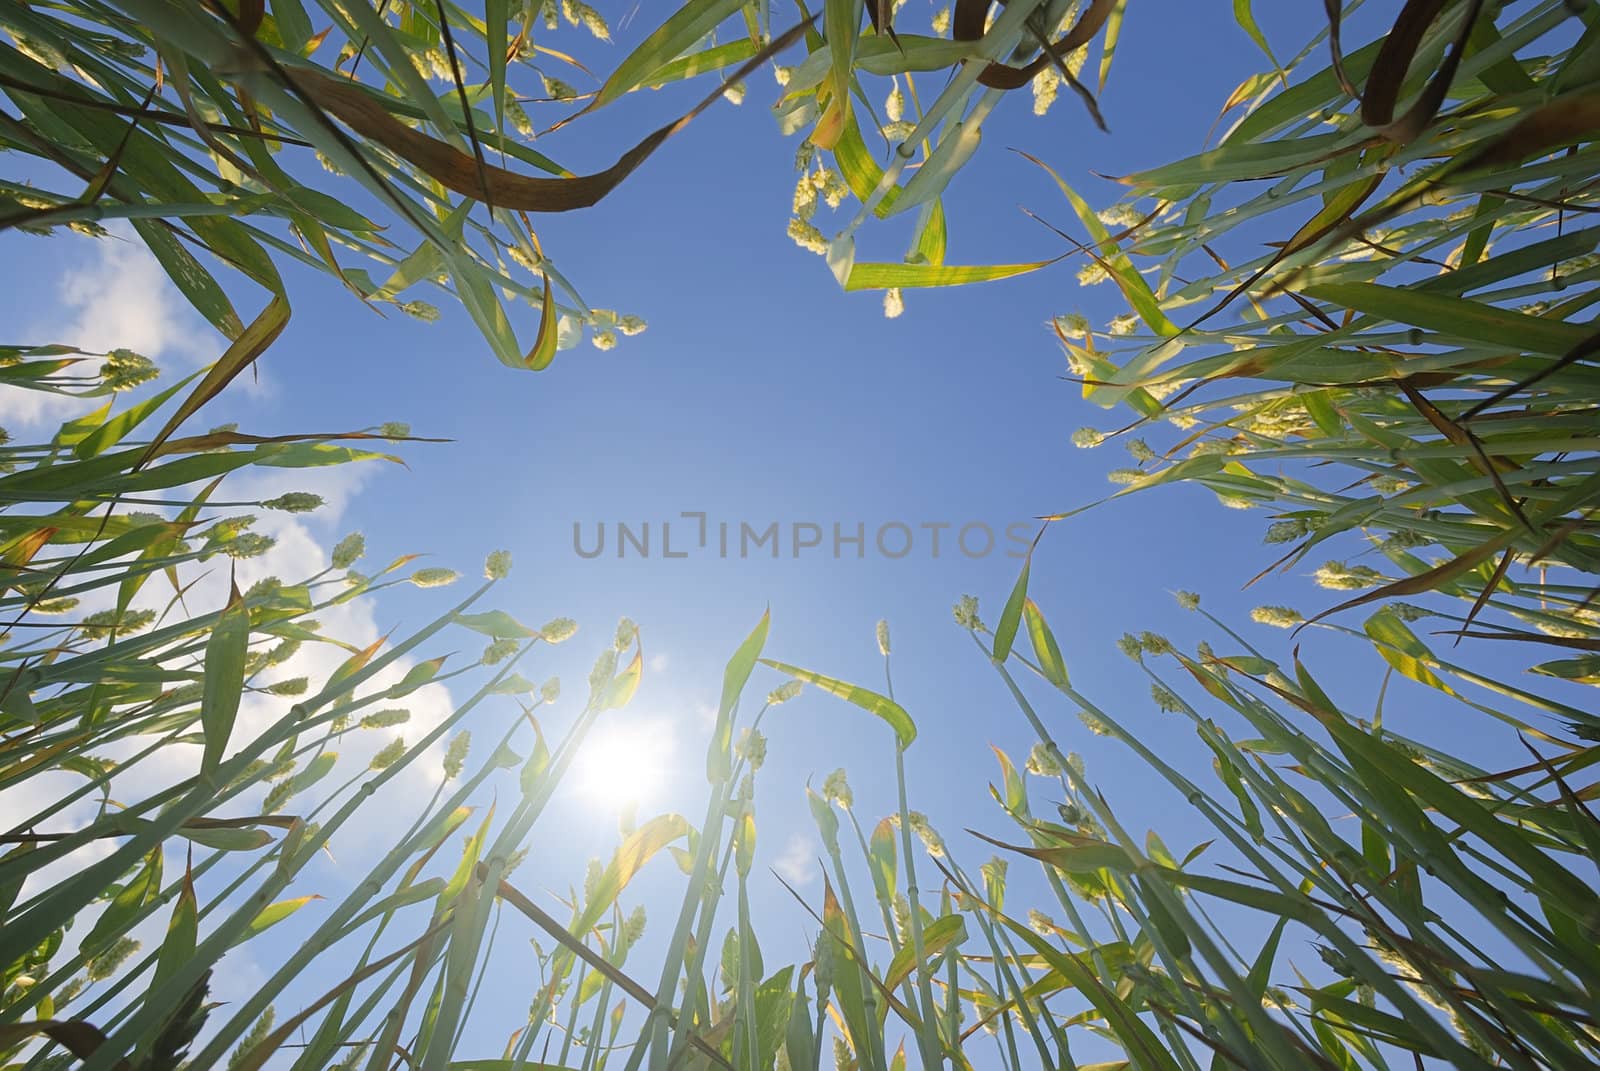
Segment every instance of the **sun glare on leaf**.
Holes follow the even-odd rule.
[[[587,801],[620,810],[629,806],[648,803],[660,793],[673,757],[673,741],[665,726],[658,723],[634,721],[629,724],[598,728],[588,736],[575,759],[572,771],[574,787]]]

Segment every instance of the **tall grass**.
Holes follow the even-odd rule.
[[[1192,776],[1078,690],[1025,570],[990,628],[969,598],[954,613],[1039,741],[1023,765],[1001,753],[994,797],[1015,831],[991,844],[931,827],[905,774],[918,725],[896,698],[887,625],[881,691],[779,660],[762,617],[729,660],[706,756],[706,815],[639,820],[572,896],[544,907],[518,874],[526,847],[598,719],[632,699],[643,669],[639,630],[624,621],[578,690],[531,680],[545,647],[573,636],[565,618],[532,627],[493,605],[510,556],[490,554],[480,583],[410,635],[351,644],[318,624],[344,606],[406,583],[430,590],[461,578],[404,556],[371,570],[352,536],[313,575],[238,585],[234,565],[270,550],[249,511],[315,509],[315,495],[227,499],[231,473],[385,461],[403,426],[309,436],[184,431],[188,422],[274,341],[290,314],[279,263],[310,262],[378,305],[441,279],[507,364],[540,369],[581,323],[603,344],[640,324],[581,302],[540,246],[530,219],[600,199],[682,123],[663,128],[597,176],[573,177],[513,134],[527,89],[566,99],[546,20],[606,28],[585,5],[367,5],[183,6],[122,2],[3,8],[1,135],[67,187],[8,180],[8,228],[130,226],[228,343],[220,361],[194,378],[112,404],[155,373],[137,354],[19,345],[0,350],[4,386],[106,401],[41,443],[0,445],[1,788],[30,803],[0,831],[0,1052],[12,1067],[573,1069],[1006,1067],[1593,1067],[1597,1057],[1600,838],[1591,805],[1596,717],[1575,701],[1474,668],[1474,642],[1551,644],[1580,654],[1537,663],[1544,676],[1592,684],[1595,452],[1588,228],[1596,12],[1557,4],[1408,3],[1391,34],[1308,75],[1312,49],[1240,86],[1245,115],[1207,154],[1128,179],[1138,199],[1103,218],[1069,187],[1091,269],[1123,290],[1133,317],[1102,333],[1066,316],[1056,326],[1090,402],[1129,409],[1127,492],[1187,480],[1275,515],[1269,533],[1292,557],[1364,538],[1390,565],[1325,565],[1323,584],[1362,594],[1316,615],[1266,607],[1267,622],[1345,631],[1348,612],[1372,607],[1360,633],[1392,672],[1523,734],[1527,749],[1495,771],[1341,709],[1317,681],[1317,652],[1258,650],[1225,625],[1191,653],[1152,632],[1122,640],[1164,711],[1188,723],[1215,758],[1212,776]],[[818,246],[846,288],[947,285],[1040,267],[945,265],[942,192],[1004,92],[1081,90],[1084,47],[1098,36],[1103,81],[1123,4],[1012,3],[960,5],[936,34],[887,33],[891,6],[830,2],[774,33],[769,8],[701,1],[678,8],[580,104],[590,110],[709,69],[741,78],[803,38],[808,57],[785,71],[780,123],[806,131],[806,185],[857,198],[856,218]],[[843,770],[807,794],[828,862],[809,959],[767,963],[751,911],[763,718],[808,687],[872,716],[897,777],[894,814],[861,817]],[[1127,829],[1060,731],[1072,717],[1127,746],[1217,834],[1183,851]],[[288,947],[265,935],[313,903],[307,864],[379,809],[396,835]],[[659,962],[631,964],[646,916],[625,904],[631,882],[662,854],[682,868],[681,898],[649,913],[667,931]],[[503,932],[537,937],[527,1015],[489,1023],[476,998],[507,983],[493,954]],[[912,254],[903,265],[854,262],[859,223],[918,207]],[[245,999],[219,1006],[211,991],[242,945],[269,967]],[[249,323],[191,248],[241,272],[258,288]],[[861,76],[894,77],[899,119],[875,120]],[[444,682],[465,699],[413,727],[407,705]],[[1444,620],[1468,643],[1446,659],[1411,628]],[[336,199],[305,179],[311,151],[342,174]],[[505,300],[538,305],[532,345],[518,339]],[[1285,211],[1297,229],[1264,254],[1248,244]],[[446,635],[487,645],[471,663],[433,655]],[[1322,963],[1303,975],[1281,950],[1310,939]],[[864,127],[902,148],[884,168],[865,147]],[[300,677],[309,650],[339,655]]]

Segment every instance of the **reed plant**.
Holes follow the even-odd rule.
[[[1178,601],[1215,631],[1190,652],[1152,631],[1120,640],[1162,712],[1191,728],[1216,761],[1206,775],[1187,770],[1074,685],[1069,669],[1026,567],[989,626],[969,596],[953,612],[1037,742],[1024,761],[1001,752],[992,792],[1008,836],[938,830],[916,809],[905,760],[919,727],[895,696],[889,625],[878,626],[884,681],[861,686],[778,658],[763,615],[729,659],[707,751],[705,816],[659,815],[628,823],[613,854],[563,899],[530,892],[519,868],[593,728],[641,685],[640,629],[624,620],[580,688],[533,680],[548,645],[575,641],[570,619],[531,624],[495,605],[511,556],[492,552],[477,582],[405,555],[370,568],[364,538],[348,536],[307,576],[249,580],[272,545],[258,514],[318,509],[314,493],[229,498],[253,473],[392,462],[404,425],[305,436],[191,430],[190,421],[276,340],[290,313],[281,264],[319,266],[362,301],[430,317],[411,287],[443,287],[506,364],[538,370],[583,329],[604,347],[643,323],[584,303],[542,249],[532,219],[589,205],[639,169],[653,148],[791,46],[806,56],[780,72],[779,123],[806,136],[792,229],[853,289],[949,286],[1043,267],[945,265],[943,191],[1006,93],[1093,95],[1114,53],[1124,2],[961,4],[929,35],[894,26],[895,5],[829,1],[784,25],[769,6],[701,0],[678,8],[583,99],[558,74],[576,66],[546,27],[610,33],[586,4],[180,4],[120,1],[0,6],[3,146],[33,159],[5,183],[4,228],[135,234],[223,339],[216,364],[168,387],[139,354],[17,344],[0,349],[4,389],[78,398],[81,411],[41,443],[0,442],[0,790],[10,802],[0,834],[0,1059],[17,1068],[671,1069],[1136,1068],[1590,1068],[1600,1054],[1595,743],[1594,464],[1592,154],[1600,15],[1591,4],[1410,0],[1381,40],[1346,51],[1338,3],[1320,40],[1280,64],[1243,0],[1233,10],[1269,60],[1227,103],[1243,112],[1213,150],[1127,179],[1132,199],[1099,212],[1063,182],[1082,229],[1083,282],[1113,282],[1131,310],[1103,331],[1070,314],[1052,324],[1087,400],[1122,415],[1077,440],[1129,444],[1118,495],[1189,481],[1270,516],[1266,537],[1295,565],[1323,543],[1344,555],[1315,574],[1345,601],[1311,612],[1264,606],[1259,621],[1362,638],[1394,685],[1501,723],[1518,757],[1490,770],[1455,755],[1448,729],[1409,738],[1329,697],[1315,648],[1252,643],[1185,592]],[[751,907],[765,718],[803,693],[840,699],[868,718],[896,779],[892,814],[861,816],[843,769],[806,792],[827,859],[805,957],[778,964]],[[709,96],[593,176],[573,176],[520,135],[536,95],[585,113],[709,71]],[[1078,732],[1114,738],[1215,833],[1192,847],[1129,829],[1068,741]],[[353,604],[466,585],[411,634],[354,642],[323,626]],[[379,811],[391,833],[356,879],[330,889],[306,868]],[[863,222],[916,208],[915,240],[902,264],[856,263],[853,240]],[[500,949],[514,937],[529,1007],[493,1023],[478,997],[509,983]],[[212,992],[243,947],[266,969],[245,999],[221,1005]],[[1475,654],[1489,644],[1542,653],[1527,684]],[[681,870],[676,899],[630,903],[640,872]],[[814,224],[817,197],[859,205],[833,237]],[[258,311],[241,316],[216,264],[249,279]],[[649,964],[635,962],[648,917],[667,935]],[[510,326],[517,301],[538,308],[531,345]],[[476,660],[436,655],[445,637],[484,645]],[[891,79],[885,120],[875,118],[868,78]]]

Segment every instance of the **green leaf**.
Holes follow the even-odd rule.
[[[882,719],[894,729],[900,750],[904,750],[915,740],[917,732],[914,722],[901,706],[888,698],[864,688],[781,662],[762,658],[762,663],[837,696]]]
[[[651,75],[677,58],[688,49],[711,33],[720,23],[737,12],[746,0],[693,0],[681,7],[648,37],[614,70],[585,111],[601,108],[647,82]]]
[[[74,455],[82,460],[96,456],[118,443],[147,418],[157,411],[179,391],[197,377],[200,373],[194,373],[159,393],[132,406],[115,416],[103,421],[92,431],[77,441],[73,451]]]
[[[743,642],[725,667],[723,685],[716,724],[708,751],[707,766],[707,778],[713,785],[730,777],[732,766],[731,752],[732,744],[733,713],[743,689],[764,647],[770,624],[770,609],[765,611],[755,627]]]
[[[296,773],[292,780],[294,795],[302,792],[311,787],[331,772],[337,761],[339,755],[335,752],[324,751],[315,756],[304,768]]]
[[[238,712],[243,686],[250,628],[249,615],[236,585],[231,592],[229,603],[220,616],[207,642],[205,654],[201,717],[204,739],[201,773],[206,780],[213,779],[226,751]]]
[[[139,916],[145,905],[156,898],[160,892],[162,876],[163,850],[159,844],[151,850],[137,874],[116,894],[80,944],[80,952],[87,958],[92,958],[102,952],[126,932]]]
[[[246,938],[253,937],[289,917],[311,902],[323,897],[313,894],[274,903],[264,908],[252,919],[246,930]]]
[[[155,970],[151,983],[151,993],[158,992],[172,975],[193,957],[197,942],[198,917],[197,900],[190,873],[186,869],[179,894],[175,902],[165,938],[159,951]]]
[[[690,824],[681,815],[667,814],[655,817],[642,825],[625,839],[595,885],[573,928],[574,932],[585,933],[596,925],[611,908],[617,898],[635,875],[653,856],[673,842],[691,833]]]
[[[916,961],[915,950],[909,942],[901,947],[891,961],[883,979],[884,988],[894,990],[915,971],[930,964],[948,950],[959,947],[968,938],[964,916],[957,914],[948,914],[934,921],[923,930],[923,960],[920,964]],[[885,1014],[888,1008],[885,1004],[881,1009]]]
[[[878,290],[893,288],[919,288],[957,286],[1016,277],[1036,271],[1056,263],[1059,257],[1038,262],[988,265],[949,265],[930,263],[859,262],[852,265],[844,286],[845,291]]]
[[[455,614],[454,621],[472,630],[496,639],[521,639],[537,637],[539,632],[520,623],[503,611],[496,610],[473,614]]]
[[[1433,654],[1393,611],[1385,609],[1369,617],[1364,624],[1364,630],[1375,642],[1376,651],[1392,666],[1407,677],[1451,695],[1456,694],[1448,685],[1429,669],[1427,663],[1435,660]]]
[[[1236,22],[1264,54],[1274,67],[1281,70],[1281,65],[1274,55],[1266,38],[1256,22],[1252,9],[1252,0],[1233,0],[1233,14]]]
[[[314,32],[311,22],[299,0],[272,0],[272,10],[281,39],[285,48],[291,52],[303,54]]]
[[[1066,688],[1070,683],[1067,669],[1057,643],[1038,606],[1029,598],[1024,601],[1023,611],[1035,657],[1046,679],[1058,687]]]
[[[1480,301],[1371,283],[1352,282],[1315,285],[1303,289],[1306,297],[1398,323],[1408,324],[1454,337],[1509,349],[1515,352],[1532,352],[1560,356],[1576,348],[1589,337],[1593,329],[1584,325],[1567,323],[1501,308]]]
[[[599,703],[599,710],[621,709],[630,702],[640,683],[642,672],[642,652],[637,650],[633,658],[621,673],[617,674],[607,685]]]
[[[237,338],[244,330],[243,322],[222,288],[214,278],[160,221],[148,219],[133,219],[132,225],[170,278],[195,309],[229,340]]]
[[[993,657],[997,662],[1004,663],[1009,657],[1027,599],[1027,590],[1031,564],[1031,552],[1023,565],[995,629],[993,640]]]

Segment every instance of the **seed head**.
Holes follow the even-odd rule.
[[[888,656],[891,649],[889,627],[886,619],[882,619],[876,624],[876,636],[878,648],[883,656]]]
[[[237,560],[244,560],[260,556],[276,545],[277,540],[273,537],[251,532],[246,532],[221,544],[219,548],[224,554]]]
[[[264,508],[292,513],[302,513],[316,510],[324,504],[322,497],[315,494],[303,492],[290,492],[260,503]]]
[[[444,586],[454,583],[459,578],[459,574],[452,569],[437,567],[429,567],[415,571],[409,579],[412,584],[419,588],[430,588]]]
[[[1032,81],[1033,105],[1033,113],[1037,116],[1044,116],[1056,100],[1061,82],[1060,74],[1053,67],[1047,66],[1036,75]]]
[[[486,577],[493,580],[501,579],[508,575],[511,569],[512,561],[510,552],[505,550],[496,550],[487,556],[484,569]]]
[[[422,322],[436,322],[440,316],[440,310],[433,304],[419,300],[403,302],[395,302],[396,306],[404,313]]]
[[[109,637],[113,631],[119,635],[126,636],[142,631],[154,623],[156,616],[155,611],[142,609],[130,610],[119,616],[116,610],[112,609],[97,612],[86,616],[79,625],[82,631],[89,639],[103,639]]]
[[[307,677],[301,676],[280,681],[269,686],[268,691],[271,695],[282,697],[291,697],[305,694],[310,684]]]
[[[1111,735],[1111,728],[1105,721],[1098,716],[1088,711],[1080,711],[1079,716],[1080,720],[1091,733],[1102,736]]]
[[[1410,622],[1426,617],[1434,616],[1433,612],[1416,605],[1402,602],[1389,603],[1387,609],[1403,621]]]
[[[767,698],[767,704],[775,706],[791,700],[799,695],[803,688],[803,682],[792,679],[781,684],[770,692]]]
[[[1081,338],[1089,334],[1091,329],[1087,317],[1080,313],[1070,313],[1055,316],[1048,325],[1062,334],[1070,337]]]
[[[364,535],[358,531],[346,536],[334,547],[331,558],[333,569],[347,569],[363,556],[365,549],[365,542]]]
[[[292,779],[285,779],[277,783],[266,795],[262,804],[263,811],[269,814],[278,813],[295,793],[297,787]]]
[[[592,692],[599,692],[601,688],[611,681],[615,673],[617,658],[617,654],[615,648],[607,648],[598,657],[589,677],[589,684]]]
[[[844,768],[838,768],[828,775],[823,784],[822,794],[827,801],[835,803],[846,810],[850,810],[853,805],[853,793],[847,781]]]
[[[1308,533],[1311,526],[1303,519],[1296,519],[1273,522],[1268,528],[1263,541],[1270,544],[1279,544],[1293,541]]]
[[[735,746],[736,753],[747,761],[751,771],[759,770],[764,763],[767,752],[767,741],[763,734],[753,728],[745,728]]]
[[[139,941],[123,936],[114,941],[103,951],[90,960],[87,966],[87,975],[90,981],[95,982],[102,981],[114,975],[121,965],[142,947]]]
[[[108,353],[100,369],[102,383],[108,389],[117,392],[129,391],[158,377],[159,371],[150,359],[127,349],[116,349]]]
[[[1320,587],[1336,590],[1355,590],[1376,586],[1383,582],[1382,575],[1370,567],[1359,565],[1350,565],[1336,561],[1328,561],[1313,574]]]
[[[486,665],[496,665],[515,654],[519,646],[517,640],[506,638],[495,640],[487,646],[481,658],[482,663]]]
[[[925,814],[912,810],[908,815],[911,830],[919,836],[930,855],[936,858],[944,856],[945,852],[945,845],[942,837],[929,823]]]
[[[895,82],[891,91],[885,101],[884,108],[885,114],[890,121],[897,122],[902,120],[904,113],[904,96],[899,84]]]
[[[1140,634],[1139,640],[1141,645],[1146,652],[1158,656],[1173,653],[1173,645],[1163,636],[1149,631],[1145,631]]]
[[[1061,768],[1046,745],[1041,742],[1033,745],[1025,767],[1028,772],[1036,776],[1049,777],[1060,775]]]
[[[1289,607],[1266,605],[1257,607],[1252,611],[1251,616],[1255,622],[1280,628],[1292,628],[1304,621],[1303,614]]]
[[[452,780],[458,776],[462,770],[469,751],[471,736],[470,731],[462,730],[455,734],[448,745],[443,764],[443,770],[446,781]]]
[[[828,242],[819,229],[806,220],[797,217],[790,220],[787,233],[798,246],[818,255],[826,255],[828,247]]]
[[[974,596],[963,594],[953,608],[953,617],[960,626],[971,631],[976,631],[982,627],[982,623],[979,617],[979,608],[978,599]]]
[[[1080,286],[1092,286],[1097,285],[1109,279],[1109,274],[1104,266],[1098,260],[1090,260],[1081,266],[1078,271],[1076,277]]]
[[[1179,696],[1170,689],[1158,683],[1153,683],[1151,689],[1151,694],[1159,710],[1169,713],[1182,713],[1185,708],[1183,702]]]
[[[571,637],[577,630],[577,623],[570,618],[560,617],[551,620],[539,630],[542,639],[546,642],[552,644],[558,644]]]
[[[386,708],[361,717],[359,724],[361,728],[366,729],[388,728],[403,724],[410,720],[410,712],[403,708]]]
[[[373,756],[369,763],[369,769],[373,771],[383,771],[398,761],[404,755],[406,748],[404,737],[396,736],[391,742]]]

